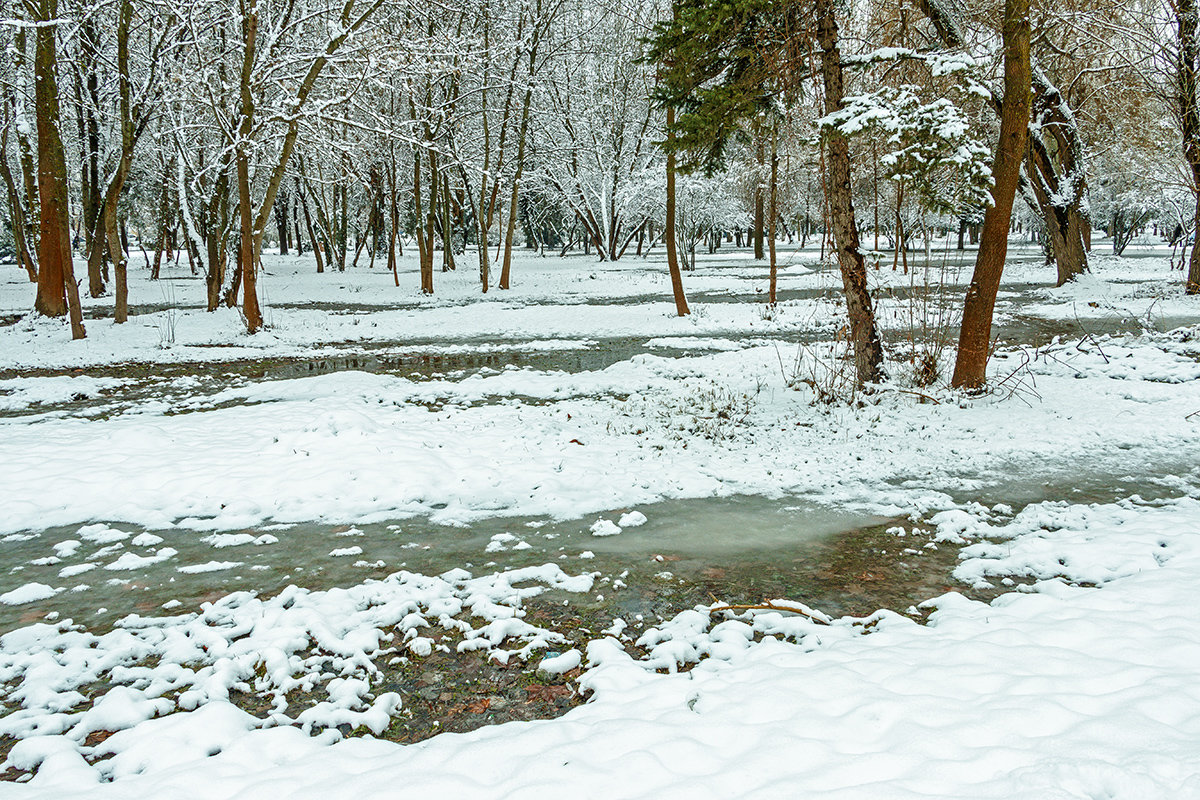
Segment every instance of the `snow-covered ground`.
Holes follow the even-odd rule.
[[[410,258],[399,280],[379,268],[316,275],[307,258],[269,257],[263,287],[269,330],[247,337],[234,310],[202,311],[203,283],[178,267],[155,285],[135,270],[129,324],[89,318],[87,340],[72,343],[62,322],[22,317],[0,331],[0,483],[6,501],[0,518],[1,604],[21,617],[0,640],[0,736],[16,741],[0,769],[23,780],[0,791],[14,797],[226,797],[356,795],[404,787],[438,796],[1200,798],[1200,631],[1189,608],[1200,571],[1200,300],[1186,297],[1163,252],[1094,258],[1094,273],[1058,290],[1035,252],[1015,252],[997,310],[1006,341],[992,362],[994,393],[973,399],[914,384],[904,356],[914,345],[943,355],[969,268],[953,251],[928,272],[872,272],[892,359],[884,389],[850,404],[814,404],[815,389],[837,386],[838,282],[813,251],[784,251],[778,308],[764,306],[765,269],[736,252],[717,253],[685,277],[695,314],[675,318],[661,260],[518,259],[512,291],[479,296],[469,264],[435,276],[437,295],[421,298]],[[802,605],[739,612],[680,607],[660,621],[623,619],[586,637],[527,619],[527,602],[544,591],[620,594],[619,576],[589,571],[591,552],[546,566],[422,574],[416,559],[387,577],[334,588],[299,585],[269,596],[240,591],[204,604],[129,613],[111,630],[80,628],[101,585],[203,580],[254,568],[246,549],[293,547],[294,526],[318,523],[340,532],[316,547],[325,558],[393,571],[356,527],[421,521],[463,527],[498,519],[575,520],[600,543],[618,542],[646,520],[631,510],[664,500],[737,496],[781,497],[821,508],[908,520],[891,534],[903,552],[965,544],[955,578],[965,587],[1012,587],[989,605],[954,592],[863,618],[831,619]],[[381,667],[400,658],[417,661],[447,644],[573,676],[591,700],[555,721],[516,722],[401,746],[369,735],[342,739],[338,724],[383,734],[408,700],[378,687]],[[24,314],[33,294],[14,267],[0,282],[0,315]],[[310,376],[262,375],[247,360],[326,361]],[[228,700],[238,690],[270,697],[273,710],[256,718]],[[519,535],[492,535],[487,553],[528,546]],[[315,697],[304,711],[288,707],[295,691]],[[110,298],[86,303],[97,315]]]

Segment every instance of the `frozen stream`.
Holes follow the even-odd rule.
[[[457,567],[479,572],[557,561],[568,572],[596,571],[613,576],[628,572],[625,582],[635,588],[619,601],[631,614],[650,610],[657,594],[668,594],[682,582],[729,586],[748,579],[747,591],[805,593],[805,572],[837,580],[853,578],[831,572],[857,535],[878,533],[884,519],[830,510],[802,503],[741,496],[732,498],[672,501],[641,507],[648,521],[612,536],[595,536],[589,528],[595,519],[560,521],[524,518],[486,520],[468,528],[435,525],[422,518],[355,526],[294,525],[214,534],[178,529],[150,531],[131,526],[95,524],[6,537],[0,544],[3,571],[13,580],[63,587],[67,590],[37,605],[37,611],[0,605],[0,633],[54,612],[92,627],[106,627],[127,613],[160,614],[162,606],[192,608],[233,591],[254,590],[270,596],[291,583],[314,589],[353,584],[402,569],[432,575]],[[602,516],[616,522],[621,513]]]
[[[797,500],[737,497],[671,501],[641,508],[650,522],[612,537],[594,537],[588,528],[596,517],[560,522],[545,519],[500,517],[478,521],[468,528],[437,525],[418,517],[354,527],[305,524],[208,534],[186,529],[147,530],[119,523],[18,532],[0,540],[0,568],[7,577],[5,590],[30,582],[63,590],[36,605],[0,606],[0,631],[6,631],[53,613],[101,628],[130,612],[153,613],[165,606],[190,608],[236,590],[253,589],[269,595],[292,583],[316,589],[353,584],[403,569],[432,575],[456,567],[487,570],[558,561],[569,571],[597,571],[612,578],[628,571],[626,597],[614,608],[636,614],[653,607],[659,598],[682,592],[681,600],[703,600],[709,595],[755,601],[759,595],[797,596],[832,613],[925,597],[944,587],[954,556],[933,558],[929,549],[898,559],[905,549],[882,535],[894,522]],[[666,337],[625,337],[536,343],[468,341],[379,342],[334,348],[317,358],[281,358],[201,364],[128,364],[83,370],[91,378],[116,381],[89,394],[4,406],[6,390],[0,392],[0,424],[19,425],[72,418],[101,419],[138,413],[171,414],[236,407],[242,400],[206,401],[226,389],[345,371],[391,374],[415,381],[457,381],[515,370],[571,374],[597,372],[645,353],[671,358],[774,341],[782,353],[827,334],[813,333],[758,336],[752,341]],[[937,485],[958,502],[1002,503],[1017,508],[1041,500],[1108,501],[1135,494],[1149,498],[1173,496],[1184,482],[1199,483],[1192,458],[1141,468],[1118,452],[1090,463],[1085,473],[1070,463],[1055,472],[1014,463],[1007,474],[962,472],[956,485]],[[1049,319],[1014,311],[1037,301],[1040,284],[1006,285],[997,333],[1001,340],[1040,346],[1057,336],[1066,338],[1136,331],[1145,320],[1117,313],[1086,321]],[[865,594],[858,576],[888,573],[890,583]],[[1161,317],[1153,321],[1160,330],[1197,321],[1192,317]],[[8,376],[80,374],[46,370],[10,372]],[[896,480],[898,486],[921,485],[920,474]],[[884,297],[908,297],[909,291],[899,286]],[[512,398],[488,398],[475,403],[513,402]],[[820,293],[806,290],[791,293],[811,299]]]
[[[828,339],[831,333],[824,325],[800,332],[757,334],[749,339],[737,333],[726,339],[671,336],[652,338],[626,336],[574,340],[506,341],[466,339],[448,344],[446,339],[359,342],[325,347],[317,357],[273,357],[205,363],[155,364],[131,363],[76,369],[0,370],[0,381],[20,377],[71,375],[118,379],[121,385],[83,396],[24,406],[5,406],[5,395],[11,392],[0,385],[0,418],[33,415],[104,417],[136,408],[150,401],[172,414],[177,405],[253,382],[297,378],[346,371],[359,371],[400,376],[415,381],[438,379],[453,381],[513,369],[574,373],[598,371],[641,354],[676,357],[761,344],[775,344],[783,361],[791,359],[798,348]],[[995,338],[1004,344],[1040,347],[1057,338],[1068,340],[1138,332],[1149,326],[1161,332],[1200,322],[1200,316],[1175,314],[1144,317],[1114,309],[1099,318],[1074,319],[1046,318],[1018,310],[1036,301],[1043,284],[1007,284],[999,299]],[[882,292],[883,302],[911,299],[911,289],[901,286]],[[780,295],[784,302],[790,297],[809,299],[829,295],[829,290],[800,290]],[[749,302],[746,298],[725,295],[701,298],[703,302]],[[906,332],[885,327],[885,340],[904,343]],[[951,289],[936,300],[938,304],[957,303],[959,291]],[[373,307],[340,308],[342,314],[368,314]],[[614,304],[631,305],[646,298],[627,298]]]

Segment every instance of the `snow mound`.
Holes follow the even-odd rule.
[[[588,528],[593,536],[601,537],[621,534],[622,530],[620,526],[610,520],[600,518]]]
[[[47,599],[61,592],[63,588],[54,588],[38,582],[30,582],[10,591],[0,595],[0,603],[7,605],[20,605]]]

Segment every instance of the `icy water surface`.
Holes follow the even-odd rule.
[[[0,606],[0,633],[55,613],[92,627],[106,627],[129,612],[152,615],[190,610],[235,590],[255,590],[270,596],[291,583],[315,589],[354,584],[402,570],[434,575],[458,567],[477,573],[555,561],[570,573],[597,571],[640,587],[628,598],[631,611],[652,608],[656,594],[677,594],[685,583],[730,584],[748,578],[750,587],[777,586],[777,593],[790,595],[803,574],[824,572],[856,535],[879,528],[889,520],[827,509],[791,500],[738,497],[667,502],[639,507],[648,520],[640,526],[627,525],[618,535],[594,536],[590,528],[598,519],[619,522],[624,511],[565,522],[526,518],[484,520],[468,528],[433,525],[423,518],[356,526],[302,525],[217,533],[175,529],[151,531],[120,524],[51,529],[37,534],[17,534],[0,541],[0,568],[6,576],[6,590],[33,582],[64,590],[51,598],[19,606]]]

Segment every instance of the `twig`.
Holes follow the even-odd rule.
[[[1077,326],[1085,333],[1076,346],[1076,350],[1080,352],[1084,352],[1083,347],[1084,343],[1089,341],[1094,345],[1106,364],[1112,363],[1104,352],[1099,343],[1093,335],[1083,324],[1078,314],[1077,308],[1073,305],[1073,312]]]
[[[900,389],[892,389],[897,392],[916,396],[929,401],[935,404],[940,405],[942,402],[933,397],[923,393],[915,391]]]
[[[1195,416],[1200,415],[1200,410],[1191,413],[1187,415],[1186,415],[1184,419],[1189,419]]]

